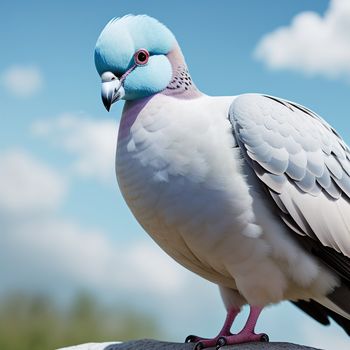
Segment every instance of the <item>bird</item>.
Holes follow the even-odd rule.
[[[263,307],[286,300],[290,301],[320,323],[327,325],[333,318],[350,336],[350,149],[335,129],[313,111],[297,103],[265,94],[249,93],[232,96],[210,96],[200,91],[193,82],[180,46],[171,30],[155,18],[145,15],[128,15],[110,20],[97,38],[94,54],[95,65],[101,80],[101,97],[108,112],[114,102],[125,100],[120,122],[115,163],[117,180],[126,203],[141,226],[162,249],[177,262],[196,274],[218,285],[227,313],[224,325],[216,337],[212,338],[190,335],[185,342],[193,342],[195,350],[253,341],[269,341],[266,333],[255,333],[255,326]],[[249,305],[250,311],[246,324],[238,334],[231,333],[231,326],[244,305]]]

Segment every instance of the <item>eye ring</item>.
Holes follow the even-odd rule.
[[[150,54],[149,53],[146,49],[138,49],[134,55],[134,61],[137,66],[139,66],[147,64],[149,59]]]

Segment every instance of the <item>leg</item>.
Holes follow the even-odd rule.
[[[185,342],[195,342],[194,350],[200,350],[204,348],[216,346],[217,343],[219,338],[224,337],[231,336],[230,330],[234,320],[240,311],[240,309],[235,308],[231,308],[227,313],[227,315],[223,326],[221,330],[217,336],[215,338],[211,339],[203,338],[196,336],[191,335],[186,338]]]
[[[225,345],[229,345],[243,343],[247,342],[270,341],[267,335],[263,333],[261,334],[255,334],[255,326],[257,322],[259,316],[263,308],[259,307],[250,306],[250,313],[246,323],[244,327],[238,334],[230,335],[223,335],[218,338],[217,343],[217,348]]]

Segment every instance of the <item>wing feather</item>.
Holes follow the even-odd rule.
[[[338,134],[330,125],[317,115],[303,106],[274,97],[255,94],[248,94],[237,97],[231,105],[229,115],[235,134],[246,161],[250,164],[258,178],[264,183],[279,210],[282,220],[299,236],[305,236],[343,255],[346,259],[350,258],[350,150]],[[347,275],[350,279],[350,270]]]

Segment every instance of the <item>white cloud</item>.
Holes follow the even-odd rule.
[[[142,289],[142,293],[153,293],[157,295],[170,295],[184,288],[184,276],[181,268],[150,240],[134,242],[131,244],[114,241],[104,230],[85,227],[76,221],[59,216],[58,211],[67,190],[67,181],[52,169],[29,153],[19,149],[13,149],[0,153],[0,230],[1,234],[0,255],[0,271],[2,289],[9,286],[22,288],[61,284],[76,289],[84,287],[101,291],[109,290],[113,293],[121,292],[125,294]]]
[[[6,287],[6,282],[21,289],[34,288],[56,288],[58,293],[67,290],[74,290],[85,289],[111,295],[120,296],[153,294],[153,298],[168,297],[177,293],[184,288],[184,276],[179,267],[151,242],[136,242],[129,244],[112,241],[104,231],[85,227],[63,218],[44,216],[35,220],[31,219],[8,223],[3,230],[0,248],[0,275],[3,276],[2,288]]]
[[[141,300],[147,293],[155,298],[164,298],[175,294],[184,289],[185,279],[183,270],[150,240],[119,243],[103,230],[84,226],[74,220],[63,217],[59,214],[59,209],[67,189],[67,181],[47,165],[21,149],[13,149],[0,153],[0,270],[1,282],[0,291],[15,289],[32,290],[54,290],[56,295],[69,291],[73,293],[80,289],[92,290],[104,294],[127,298],[131,295]]]
[[[36,135],[63,149],[74,157],[74,161],[73,168],[74,172],[83,176],[95,178],[102,181],[115,181],[115,172],[114,168],[118,126],[115,121],[107,119],[100,119],[98,120],[90,118],[82,114],[72,114],[66,113],[54,119],[47,119],[38,121],[33,125],[32,132]]]
[[[17,213],[26,214],[44,210],[45,211],[54,209],[60,204],[66,192],[67,184],[65,180],[51,168],[45,165],[25,151],[18,149],[16,150],[11,150],[0,153],[0,210],[7,213]]]
[[[332,78],[337,78],[343,76],[350,77],[350,1],[346,0],[331,0],[330,5],[323,17],[314,12],[303,12],[297,15],[289,26],[278,28],[274,31],[265,35],[258,44],[254,54],[256,58],[260,59],[273,69],[290,69],[314,75],[317,74],[326,76]]]
[[[41,72],[38,67],[30,66],[21,66],[15,65],[10,67],[2,73],[1,77],[1,81],[4,87],[12,94],[18,97],[29,97],[37,93],[42,88],[44,79]]]

